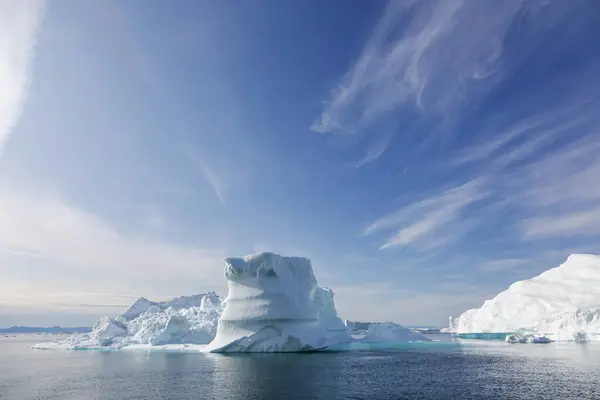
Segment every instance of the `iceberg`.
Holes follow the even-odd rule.
[[[364,338],[360,339],[362,342],[369,343],[375,343],[384,342],[391,343],[412,342],[416,341],[421,342],[429,342],[433,341],[420,333],[413,331],[393,322],[383,322],[381,323],[371,323]]]
[[[216,337],[207,347],[207,351],[216,352],[290,352],[313,351],[326,348],[337,341],[327,333],[330,326],[335,333],[336,327],[328,305],[330,299],[333,305],[333,296],[329,299],[329,292],[324,289],[319,291],[310,260],[300,257],[286,257],[270,253],[259,253],[240,258],[226,258],[225,275],[228,282],[229,292],[218,324]],[[319,321],[319,312],[327,321]]]
[[[361,332],[366,333],[371,323],[372,322],[363,322],[347,320],[344,320],[344,322],[345,326],[349,329],[351,333],[356,333]]]
[[[458,328],[458,324],[459,318],[450,316],[449,319],[449,324],[447,328],[444,328],[440,329],[441,334],[442,333],[456,333]]]
[[[543,344],[553,342],[547,337],[542,335],[530,334],[510,334],[505,337],[505,341],[512,344],[519,343],[543,343]]]
[[[531,279],[516,282],[492,299],[485,301],[482,307],[466,311],[458,319],[456,325],[457,335],[465,337],[476,334],[533,335],[537,337],[545,337],[553,341],[575,341],[579,342],[600,341],[600,256],[579,254],[575,254],[568,257],[564,263],[557,267],[550,269]],[[510,340],[517,340],[513,336]]]
[[[119,349],[135,345],[157,346],[171,344],[182,344],[207,345],[215,336],[217,322],[221,312],[221,297],[212,292],[197,295],[177,297],[171,300],[160,302],[154,302],[142,297],[138,299],[124,312],[115,319],[106,316],[100,319],[93,327],[91,332],[75,334],[67,339],[56,342],[35,344],[33,348],[96,349]]]

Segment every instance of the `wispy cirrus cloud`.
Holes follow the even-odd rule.
[[[571,211],[555,213],[524,219],[521,224],[523,235],[527,238],[532,238],[567,237],[590,236],[600,235],[600,210],[595,208],[582,211]]]
[[[598,128],[592,127],[589,135],[523,168],[522,176],[514,183],[520,192],[517,199],[527,212],[527,217],[521,221],[522,233],[526,239],[535,239],[565,237],[586,237],[600,235],[600,187],[598,183],[600,175],[600,140],[596,132]]]
[[[223,185],[213,170],[206,164],[202,162],[197,162],[196,166],[202,173],[213,190],[221,203],[225,205],[224,190]]]
[[[518,268],[523,266],[529,263],[531,263],[532,259],[522,258],[501,258],[499,259],[494,259],[481,262],[476,265],[479,270],[487,272],[504,272]]]
[[[216,173],[207,163],[204,157],[198,151],[194,150],[190,144],[180,146],[185,157],[189,163],[196,171],[200,173],[209,185],[221,203],[225,205],[225,184],[223,179],[219,177]]]
[[[391,120],[408,122],[401,136],[413,135],[405,147],[415,151],[415,146],[430,140],[437,143],[436,154],[428,147],[412,159],[417,167],[427,163],[423,171],[432,181],[413,196],[416,200],[371,223],[364,234],[386,233],[380,248],[400,247],[426,254],[433,250],[464,251],[465,233],[482,231],[482,238],[494,232],[486,246],[503,254],[506,245],[519,249],[518,256],[490,255],[490,260],[479,254],[466,261],[469,265],[484,274],[505,270],[517,271],[545,258],[539,254],[530,256],[529,251],[560,250],[579,241],[600,236],[600,188],[597,182],[600,175],[600,141],[597,128],[600,124],[600,89],[595,78],[600,56],[590,49],[567,69],[546,68],[549,64],[574,57],[574,43],[584,43],[588,37],[595,37],[595,22],[587,18],[585,7],[567,8],[562,2],[510,0],[499,5],[482,2],[440,1],[406,1],[389,3],[358,59],[340,80],[312,127],[316,132],[349,135],[369,134],[366,154],[359,166],[375,161],[387,150],[379,146],[379,126],[392,126]],[[437,193],[434,188],[449,187],[448,177],[455,183],[457,177],[468,184]],[[554,47],[548,47],[548,34],[563,38],[564,42]],[[432,159],[456,173],[450,174],[431,163]],[[528,79],[541,72],[543,78]],[[559,242],[573,238],[570,244]],[[386,166],[394,161],[386,159]]]
[[[0,151],[9,138],[12,129],[18,121],[22,113],[30,85],[31,66],[35,51],[37,33],[46,7],[45,0],[24,0],[22,1],[0,1]]]
[[[467,147],[455,161],[462,163],[477,163],[476,171],[488,174],[488,187],[498,193],[503,193],[503,197],[490,199],[502,208],[512,208],[514,218],[511,222],[518,230],[516,237],[530,241],[556,239],[581,239],[600,235],[600,186],[597,181],[600,174],[600,138],[597,127],[600,123],[600,88],[584,79],[581,84],[588,87],[586,95],[576,88],[566,93],[562,102],[548,110],[538,110],[526,119],[514,121],[506,130],[476,145]]]
[[[378,140],[374,141],[368,148],[363,158],[353,164],[357,169],[376,160],[383,155],[383,154],[387,149],[389,145],[391,140],[391,134],[387,134],[381,136]]]
[[[503,44],[506,34],[520,11],[527,7],[536,7],[538,2],[528,2],[521,0],[512,0],[492,5],[486,2],[466,2],[458,0],[443,0],[425,1],[403,0],[388,3],[359,57],[341,79],[338,85],[331,93],[320,115],[311,127],[315,132],[343,134],[343,133],[360,134],[381,118],[405,110],[415,111],[423,117],[446,118],[466,103],[472,105],[479,95],[488,91],[503,78]],[[375,161],[384,151],[379,151],[364,158],[369,161]]]
[[[434,247],[444,244],[451,239],[455,239],[466,233],[470,227],[470,221],[466,214],[469,207],[489,196],[490,192],[485,189],[485,179],[476,179],[466,183],[412,203],[391,214],[385,216],[375,221],[365,230],[365,234],[369,235],[382,230],[388,231],[392,229],[398,229],[394,235],[388,237],[380,249],[385,249],[390,247],[412,245],[428,250]],[[451,235],[446,234],[450,231]]]
[[[536,110],[529,116],[525,118],[512,120],[508,118],[504,118],[512,122],[506,127],[502,128],[487,129],[478,134],[477,142],[460,150],[458,155],[453,158],[452,165],[462,165],[474,163],[488,163],[494,169],[502,169],[514,162],[527,159],[534,154],[564,137],[569,135],[575,138],[581,135],[581,129],[595,120],[598,108],[598,99],[590,98],[588,94],[582,95],[576,89],[565,101],[551,107],[552,111]]]

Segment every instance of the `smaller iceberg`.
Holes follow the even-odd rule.
[[[413,342],[429,342],[433,341],[419,332],[415,332],[400,325],[392,322],[383,322],[381,323],[371,323],[364,338],[360,339],[363,343],[376,343],[385,342],[390,343]]]
[[[95,323],[90,333],[83,333],[75,334],[65,340],[49,343],[42,343],[31,346],[40,349],[86,349],[113,350],[133,346],[194,345],[206,345],[215,337],[217,322],[221,312],[221,298],[213,292],[190,296],[180,296],[168,301],[154,302],[142,297],[138,299],[124,312],[116,318],[103,317]]]
[[[521,343],[551,343],[552,341],[547,337],[543,335],[531,334],[520,334],[516,333],[514,334],[510,334],[506,336],[505,341],[512,344]]]
[[[442,333],[456,333],[457,331],[459,321],[459,317],[454,317],[450,316],[449,319],[449,324],[447,328],[444,328],[440,329],[441,334]]]

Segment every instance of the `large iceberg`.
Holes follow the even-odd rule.
[[[286,352],[313,351],[325,348],[338,341],[328,331],[331,317],[325,310],[325,303],[329,302],[325,288],[319,291],[310,260],[299,257],[285,257],[271,253],[259,253],[241,258],[226,258],[225,274],[229,287],[229,291],[222,314],[219,320],[216,337],[207,347],[207,351],[220,352]],[[319,321],[319,314],[326,318],[323,322]],[[331,305],[334,300],[331,293]],[[321,304],[317,307],[316,299]],[[336,327],[331,326],[335,333]]]
[[[456,329],[459,336],[467,337],[480,334],[531,334],[544,336],[554,341],[600,341],[600,256],[575,254],[568,257],[564,263],[557,267],[550,269],[531,279],[516,282],[492,299],[485,302],[482,307],[466,311],[459,317]]]

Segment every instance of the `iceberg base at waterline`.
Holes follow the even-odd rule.
[[[227,329],[238,333],[231,336],[224,334],[211,342],[204,350],[208,352],[229,353],[233,352],[262,353],[267,352],[271,353],[282,352],[312,352],[322,350],[338,342],[318,334],[323,332],[317,322],[312,326],[303,322],[297,324],[292,322],[269,324],[265,325],[262,321],[253,325],[246,323],[241,326],[229,323],[220,324],[221,329]],[[244,335],[240,336],[239,331],[244,331]]]
[[[310,260],[299,257],[285,257],[270,253],[259,253],[240,258],[229,258],[225,260],[225,274],[230,291],[224,300],[214,292],[190,296],[181,296],[168,301],[156,302],[141,298],[116,318],[104,317],[95,324],[92,332],[85,334],[76,334],[65,340],[49,343],[41,343],[31,347],[41,349],[106,350],[136,349],[178,351],[229,352],[313,352],[344,344],[360,344],[363,348],[372,345],[379,349],[404,343],[431,341],[423,335],[393,323],[372,324],[363,338],[352,338],[346,326],[338,316],[334,303],[334,294],[331,289],[318,286]]]

